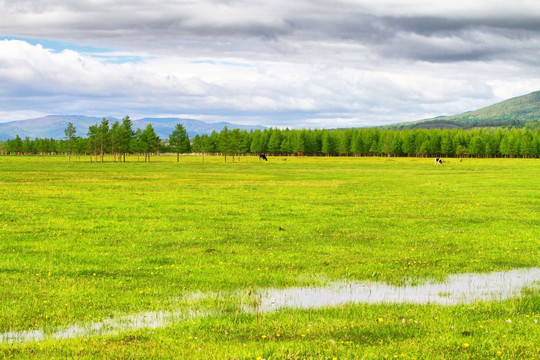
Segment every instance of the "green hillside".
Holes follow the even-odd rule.
[[[396,128],[463,128],[486,127],[498,127],[505,126],[522,127],[527,126],[538,127],[540,123],[540,90],[529,94],[513,98],[473,111],[467,112],[462,114],[436,118],[408,123],[402,123],[390,126]]]

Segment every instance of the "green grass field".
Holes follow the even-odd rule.
[[[135,156],[123,163],[90,163],[87,158],[69,163],[66,157],[34,157],[0,156],[0,333],[39,329],[49,333],[65,327],[148,311],[176,311],[193,308],[212,312],[209,316],[190,319],[162,328],[132,330],[109,336],[82,336],[64,340],[0,343],[0,357],[33,358],[146,358],[257,359],[309,358],[320,359],[389,358],[540,359],[540,288],[528,288],[519,298],[498,302],[481,302],[447,307],[432,305],[346,305],[333,308],[271,312],[259,315],[238,311],[241,302],[254,301],[242,295],[250,289],[320,285],[336,280],[379,281],[394,285],[444,280],[448,275],[475,272],[483,273],[540,266],[540,161],[534,159],[448,159],[444,167],[434,166],[432,158],[271,158],[265,163],[254,157],[242,157],[239,163],[224,162],[222,157],[184,156],[176,164],[176,156],[161,156],[151,163],[138,162]],[[199,301],[185,297],[196,292],[218,294]]]

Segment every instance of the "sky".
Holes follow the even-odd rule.
[[[463,2],[444,0],[294,0],[166,0],[162,1],[116,0],[0,0],[0,122],[31,118],[52,114],[123,117],[171,116],[203,120],[208,122],[227,121],[239,124],[258,124],[271,127],[310,128],[360,127],[412,121],[473,110],[540,89],[540,0],[470,0]]]

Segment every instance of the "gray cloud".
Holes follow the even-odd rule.
[[[183,48],[184,43],[199,42],[209,47],[224,42],[232,43],[231,50],[250,49],[252,41],[284,41],[289,42],[346,40],[371,46],[375,44],[380,48],[386,44],[390,46],[397,37],[406,44],[407,38],[406,34],[440,38],[456,37],[467,41],[470,33],[479,32],[493,35],[497,37],[525,40],[539,38],[540,26],[538,8],[532,13],[524,11],[517,15],[510,11],[494,16],[489,12],[483,14],[446,14],[442,11],[438,16],[431,15],[411,14],[407,11],[389,16],[380,15],[362,3],[316,2],[299,1],[291,5],[287,2],[277,1],[262,5],[249,1],[224,2],[220,1],[202,1],[198,2],[166,1],[155,4],[142,1],[109,1],[99,2],[100,6],[90,1],[21,1],[6,1],[0,8],[4,14],[9,14],[0,25],[0,30],[5,34],[93,41],[109,41],[128,47],[148,46],[166,51],[171,48]],[[515,5],[509,3],[506,8],[513,11]],[[30,21],[35,22],[33,26],[22,25]],[[242,47],[242,42],[247,40],[246,47]],[[451,55],[450,62],[456,58]]]

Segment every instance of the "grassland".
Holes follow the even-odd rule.
[[[226,295],[197,304],[181,300],[185,294],[212,292],[225,294],[252,289],[322,284],[334,280],[373,280],[395,284],[439,280],[453,274],[540,266],[540,163],[534,159],[451,159],[442,167],[435,167],[431,159],[411,158],[272,158],[267,162],[244,156],[239,163],[224,163],[222,157],[183,157],[178,165],[175,157],[160,156],[158,162],[140,163],[133,157],[123,164],[78,162],[62,157],[0,157],[0,333],[33,329],[50,330],[143,311],[176,310],[191,307],[219,310],[220,315],[196,318],[161,329],[129,331],[117,335],[0,345],[0,357],[106,357],[253,358],[415,358],[539,358],[540,295],[538,289],[529,289],[520,299],[448,307],[409,305],[351,305],[319,310],[291,310],[261,315],[238,313],[239,297]]]

